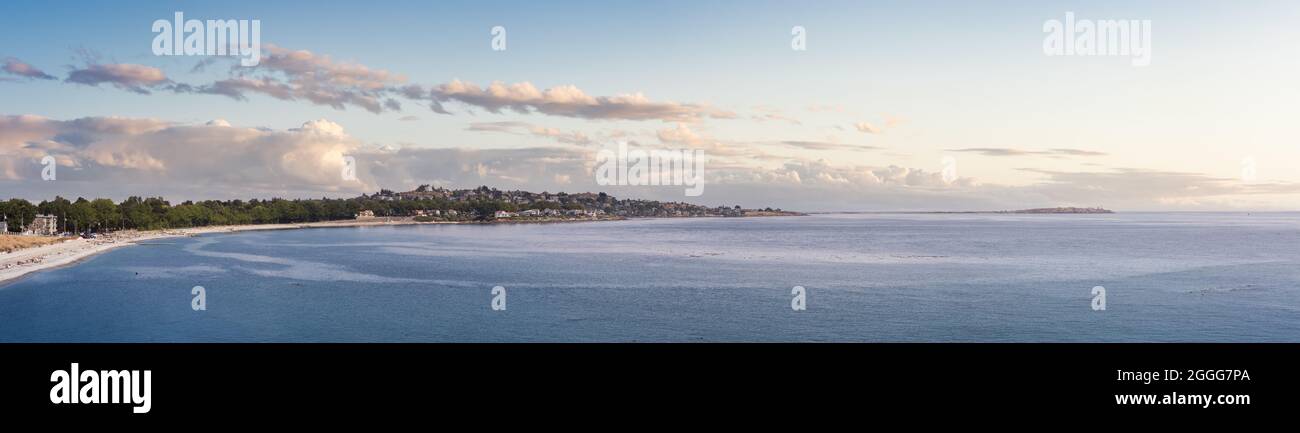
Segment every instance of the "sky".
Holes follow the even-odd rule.
[[[1300,3],[1289,1],[1040,1],[1006,2],[932,1],[376,2],[47,2],[18,0],[0,7],[0,198],[165,196],[171,199],[350,197],[384,188],[405,191],[422,184],[545,191],[604,191],[624,197],[816,211],[917,210],[993,210],[1059,206],[1102,206],[1117,210],[1300,210],[1300,83]],[[682,186],[598,185],[596,153],[622,142],[636,149],[701,151],[707,156],[702,196],[686,196]],[[154,54],[155,20],[172,20],[176,11],[196,20],[259,20],[261,52],[256,66],[242,66],[236,56]],[[1137,55],[1048,55],[1049,21],[1067,22],[1067,12],[1077,20],[1147,22],[1149,63],[1137,65]],[[504,29],[504,50],[493,49],[497,25]],[[355,178],[341,175],[349,158],[355,161]],[[45,180],[47,156],[55,161],[54,179]],[[1098,37],[1071,32],[1070,43]]]

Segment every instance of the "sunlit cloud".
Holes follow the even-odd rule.
[[[138,64],[96,64],[92,63],[79,68],[75,68],[69,72],[66,82],[96,87],[102,84],[107,84],[120,89],[141,94],[149,94],[151,89],[170,84],[171,82],[163,71],[157,68]]]
[[[472,83],[456,80],[429,89],[426,97],[432,104],[434,111],[448,113],[442,104],[451,101],[497,113],[508,110],[520,114],[536,113],[557,116],[593,119],[649,120],[688,122],[706,118],[725,119],[736,118],[734,113],[704,105],[652,101],[641,93],[623,94],[611,96],[592,96],[573,85],[563,85],[542,90],[527,82],[508,84],[496,81],[483,88]]]
[[[47,80],[55,80],[57,78],[39,69],[16,58],[10,57],[5,59],[4,65],[0,70],[9,74],[30,79]]]

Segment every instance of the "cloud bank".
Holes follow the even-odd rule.
[[[510,149],[431,148],[412,146],[385,148],[364,145],[335,122],[320,118],[286,130],[240,127],[218,120],[200,124],[183,124],[148,118],[96,117],[60,120],[28,115],[0,116],[0,184],[17,195],[41,200],[57,194],[122,198],[128,195],[164,194],[176,200],[219,198],[353,196],[381,188],[402,189],[425,183],[454,187],[489,185],[500,188],[559,191],[604,191],[620,196],[684,201],[679,187],[598,187],[592,177],[595,148],[572,145]],[[987,185],[967,177],[948,181],[937,171],[907,167],[844,165],[821,159],[787,159],[775,166],[708,164],[705,177],[709,193],[691,201],[714,205],[770,206],[804,210],[996,210],[1059,205],[1104,206],[1120,209],[1189,209],[1230,206],[1246,197],[1265,202],[1276,197],[1300,195],[1300,185],[1285,183],[1249,183],[1198,174],[1134,169],[1076,172],[1025,169],[1043,178],[1028,186]],[[549,132],[527,124],[482,123],[469,126],[476,129],[548,136]],[[707,146],[709,142],[683,126],[662,131],[667,139]],[[48,155],[59,161],[58,181],[40,181],[41,159]],[[355,158],[358,178],[349,181],[342,176],[346,155]]]
[[[1057,157],[1080,156],[1086,157],[1101,156],[1105,156],[1108,154],[1101,152],[1076,149],[1062,148],[1043,150],[1029,150],[1006,148],[962,148],[960,149],[947,149],[951,152],[976,153],[985,156],[999,157],[1020,156],[1044,156]]]

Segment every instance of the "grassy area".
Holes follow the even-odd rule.
[[[32,236],[0,235],[0,252],[6,253],[21,249],[51,244],[63,241],[66,238],[56,237]]]

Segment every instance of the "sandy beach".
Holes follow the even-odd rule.
[[[417,222],[410,218],[376,218],[363,220],[350,220],[294,224],[271,224],[220,226],[149,231],[126,230],[102,235],[94,239],[76,238],[53,244],[22,249],[7,253],[0,253],[0,285],[31,273],[72,264],[94,255],[118,248],[158,239],[214,233],[222,233],[261,230],[277,230],[311,228],[376,226],[422,224],[448,224],[457,222]]]

